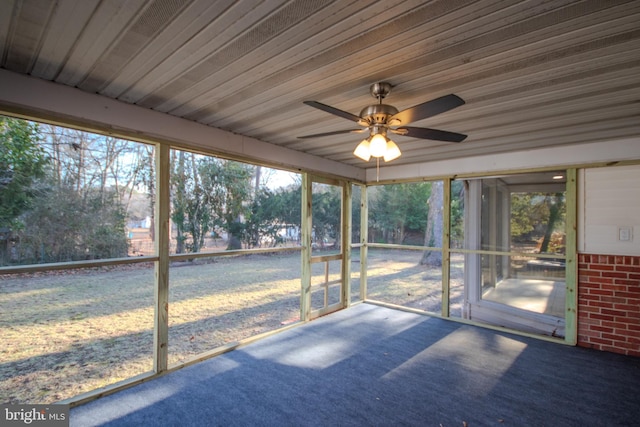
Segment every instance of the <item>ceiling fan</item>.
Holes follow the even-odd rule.
[[[402,155],[396,144],[387,137],[388,133],[423,139],[452,142],[461,142],[468,136],[463,134],[428,128],[405,126],[409,123],[427,118],[448,111],[464,104],[464,100],[453,94],[448,95],[422,103],[401,111],[390,105],[383,104],[382,100],[391,92],[392,84],[385,82],[381,82],[371,85],[370,90],[371,95],[378,100],[378,104],[370,105],[364,108],[358,116],[316,101],[304,101],[304,104],[311,106],[354,122],[365,128],[329,132],[297,137],[303,139],[321,137],[350,133],[363,133],[368,130],[370,135],[359,144],[353,154],[367,162],[372,156],[378,159],[382,157],[385,161],[390,161]]]

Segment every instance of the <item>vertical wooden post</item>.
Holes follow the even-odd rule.
[[[577,170],[574,168],[566,170],[566,246],[566,265],[565,276],[566,296],[565,319],[565,342],[572,345],[577,345],[577,274]]]
[[[368,240],[368,186],[362,186],[360,204],[361,202],[360,234],[361,238],[360,243],[361,243],[360,252],[360,300],[365,300],[367,293],[367,262],[368,248],[367,244]]]
[[[324,308],[328,307],[329,303],[329,261],[325,261],[325,272],[324,293]]]
[[[301,261],[301,282],[300,317],[301,322],[310,320],[311,303],[311,267],[312,209],[312,182],[308,173],[303,173],[302,177],[301,198],[301,240],[302,244]]]
[[[170,235],[169,225],[170,209],[169,190],[170,172],[169,155],[170,149],[168,145],[157,143],[155,153],[156,180],[155,223],[155,248],[158,259],[155,263],[155,289],[154,293],[155,301],[154,328],[154,371],[158,373],[168,370],[168,309],[169,275],[169,257]]]
[[[497,183],[493,182],[489,189],[489,212],[488,214],[489,230],[488,234],[489,246],[490,251],[497,251],[497,237],[500,232],[498,228],[497,190]],[[489,255],[489,266],[491,286],[495,287],[497,283],[496,255],[493,253]],[[482,213],[481,211],[480,222],[482,228]],[[483,282],[481,285],[481,290],[484,285]]]
[[[442,253],[442,284],[441,313],[443,317],[449,317],[450,313],[450,240],[451,208],[451,178],[447,178],[443,180],[443,220]]]
[[[343,303],[343,307],[347,307],[350,305],[351,293],[351,255],[352,221],[352,184],[344,181],[342,193],[342,214],[341,229],[342,240],[341,244],[342,256],[342,292],[341,296]]]

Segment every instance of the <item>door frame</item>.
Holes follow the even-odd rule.
[[[350,278],[351,240],[351,202],[352,188],[347,181],[326,178],[306,173],[302,175],[302,225],[301,229],[302,249],[301,258],[302,266],[300,312],[301,321],[307,321],[348,307],[350,302],[350,288],[349,284]],[[313,196],[313,183],[318,183],[336,186],[341,188],[340,221],[340,252],[328,255],[314,255],[312,250],[313,220],[312,204]],[[311,305],[312,283],[312,264],[328,262],[341,260],[339,284],[340,288],[340,297],[337,303],[329,304],[326,297],[322,308],[313,310]]]
[[[539,313],[529,312],[507,305],[482,299],[482,255],[493,256],[502,256],[523,255],[509,250],[501,251],[482,250],[481,243],[482,226],[480,216],[482,200],[482,178],[468,181],[465,203],[465,250],[464,295],[463,318],[530,333],[564,337],[566,343],[573,344],[577,341],[576,312],[577,299],[576,284],[577,275],[576,254],[577,247],[576,236],[576,169],[567,169],[565,193],[566,212],[565,217],[566,249],[564,258],[565,262],[565,317],[558,323],[559,318]],[[500,230],[490,230],[489,233],[496,232],[500,234]]]

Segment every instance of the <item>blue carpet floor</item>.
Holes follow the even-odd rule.
[[[625,426],[638,425],[640,421],[640,359],[561,345],[367,304],[360,304],[123,391],[71,409],[70,426],[444,426]]]

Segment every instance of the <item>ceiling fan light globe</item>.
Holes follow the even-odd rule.
[[[354,151],[354,155],[359,158],[365,161],[369,161],[371,157],[369,142],[367,139],[363,139],[365,140],[361,141]]]
[[[393,160],[396,159],[401,156],[401,151],[400,151],[398,146],[392,140],[388,140],[386,148],[386,151],[383,158],[385,162],[388,162]]]
[[[371,156],[379,158],[384,156],[387,149],[387,138],[381,134],[377,134],[372,137],[369,145],[369,149]]]

